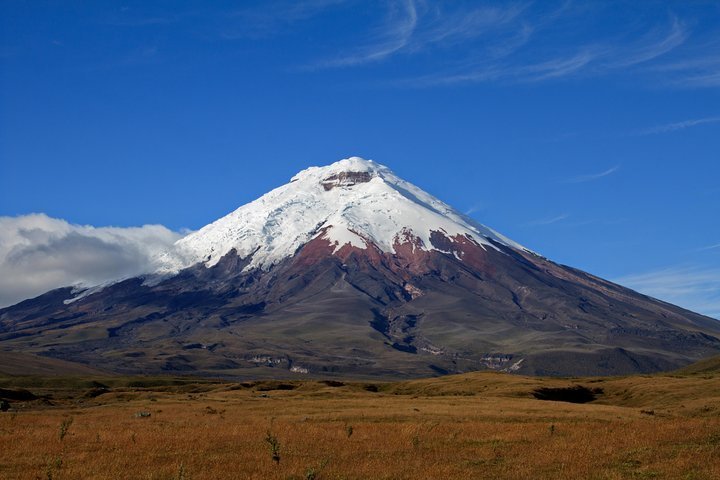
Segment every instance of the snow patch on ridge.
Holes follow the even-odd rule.
[[[367,243],[360,235],[346,228],[337,228],[333,226],[327,229],[321,238],[327,239],[330,243],[335,245],[333,253],[336,253],[339,249],[348,244],[354,247],[362,249],[367,248]]]
[[[73,297],[63,300],[63,304],[68,305],[94,294],[102,291],[106,288],[124,280],[125,279],[118,279],[105,282],[92,286],[88,286],[82,283],[74,285],[70,293]]]
[[[483,247],[496,248],[488,239],[519,249],[525,248],[471,219],[417,187],[399,178],[387,167],[359,157],[351,157],[324,167],[312,167],[300,172],[287,184],[277,188],[216,221],[176,242],[174,250],[163,255],[161,272],[171,272],[199,262],[211,267],[234,248],[241,257],[252,257],[247,269],[267,269],[285,258],[294,255],[301,246],[317,237],[326,239],[333,245],[335,253],[346,244],[363,249],[374,243],[381,251],[393,253],[396,242],[413,237],[418,238],[413,248],[434,249],[431,239],[432,232],[442,232],[449,237],[460,235],[468,237]]]

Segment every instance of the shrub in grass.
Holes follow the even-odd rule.
[[[70,417],[65,419],[61,422],[59,433],[59,438],[62,442],[64,439],[67,434],[69,429],[73,422],[73,419],[74,418]]]
[[[272,460],[278,465],[280,461],[280,443],[276,436],[274,436],[269,430],[266,435],[265,441],[269,446]]]

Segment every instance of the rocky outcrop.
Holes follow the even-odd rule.
[[[323,179],[321,183],[325,190],[328,191],[338,187],[350,187],[360,183],[367,183],[373,178],[373,174],[370,172],[355,172],[350,171],[346,172],[343,172],[326,177],[328,178]]]

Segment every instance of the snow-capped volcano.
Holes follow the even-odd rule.
[[[410,183],[404,181],[383,165],[357,157],[351,157],[324,167],[312,167],[298,173],[286,184],[239,208],[233,212],[178,241],[176,245],[176,256],[166,256],[166,269],[171,270],[201,262],[211,267],[233,249],[241,258],[252,257],[246,269],[258,268],[265,269],[296,253],[301,246],[316,238],[327,239],[336,251],[347,245],[360,249],[375,248],[387,253],[396,253],[397,246],[411,239],[414,247],[424,250],[444,250],[431,236],[440,234],[451,239],[460,236],[483,247],[496,248],[489,240],[519,249],[523,247],[489,228],[478,223]]]
[[[667,370],[720,352],[720,322],[645,296],[573,268],[554,263],[465,216],[377,163],[354,157],[327,166],[306,169],[280,187],[182,239],[160,259],[159,275],[136,277],[85,290],[67,286],[0,311],[0,340],[6,349],[49,356],[121,372],[177,372],[244,377],[294,376],[303,374],[398,378],[491,369],[542,375],[602,375]]]

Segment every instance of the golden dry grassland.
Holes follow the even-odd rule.
[[[383,384],[318,382],[253,382],[244,384],[197,381],[162,382],[101,379],[109,391],[92,387],[88,380],[50,380],[5,377],[0,383],[5,390],[24,387],[44,399],[11,402],[9,411],[0,413],[0,479],[571,479],[720,479],[720,376],[713,373],[671,376],[641,376],[611,379],[541,379],[489,373],[476,373],[435,379]],[[532,391],[540,387],[565,387],[575,384],[604,390],[592,403],[578,404],[534,399]]]

